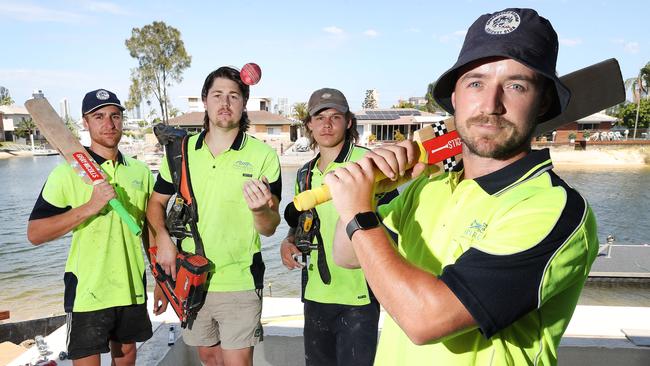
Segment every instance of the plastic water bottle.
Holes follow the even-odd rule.
[[[170,346],[174,345],[175,341],[175,336],[174,329],[175,331],[174,325],[170,325],[169,327],[168,342],[168,346]]]

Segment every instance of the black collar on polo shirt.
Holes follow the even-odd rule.
[[[84,147],[87,151],[95,161],[100,166],[107,160],[90,149],[90,147]],[[117,162],[118,163],[126,166],[127,165],[126,160],[121,153],[118,149]]]
[[[354,146],[349,139],[346,138],[340,152],[334,161],[336,163],[342,163],[348,161],[350,157],[350,153],[352,150]]]
[[[232,144],[230,148],[234,150],[241,150],[243,146],[245,134],[240,130],[239,130],[237,135]],[[195,145],[195,150],[197,150],[201,148],[203,144],[207,131],[203,129],[199,135]]]
[[[491,195],[497,194],[510,186],[526,175],[526,179],[535,177],[544,172],[554,168],[550,159],[550,154],[548,149],[532,151],[524,157],[501,169],[481,177],[475,179],[476,183],[484,190]]]

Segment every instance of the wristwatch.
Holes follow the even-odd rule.
[[[376,213],[372,211],[357,213],[353,218],[346,226],[346,232],[351,241],[352,235],[358,230],[366,230],[380,226],[380,220],[376,214]]]

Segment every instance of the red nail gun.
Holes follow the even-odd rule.
[[[195,319],[198,312],[202,306],[206,291],[205,285],[211,268],[211,263],[203,256],[197,254],[178,252],[176,260],[176,281],[173,281],[172,277],[166,274],[160,265],[156,262],[157,247],[150,247],[148,251],[152,254],[151,259],[151,271],[156,281],[162,289],[165,296],[171,305],[181,322],[181,327],[185,327]]]

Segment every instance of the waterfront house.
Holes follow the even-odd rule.
[[[24,106],[14,104],[12,105],[6,105],[0,106],[0,141],[16,142],[17,138],[14,133],[15,130],[22,121],[24,119],[32,118]],[[33,139],[41,139],[40,133],[37,129]]]

